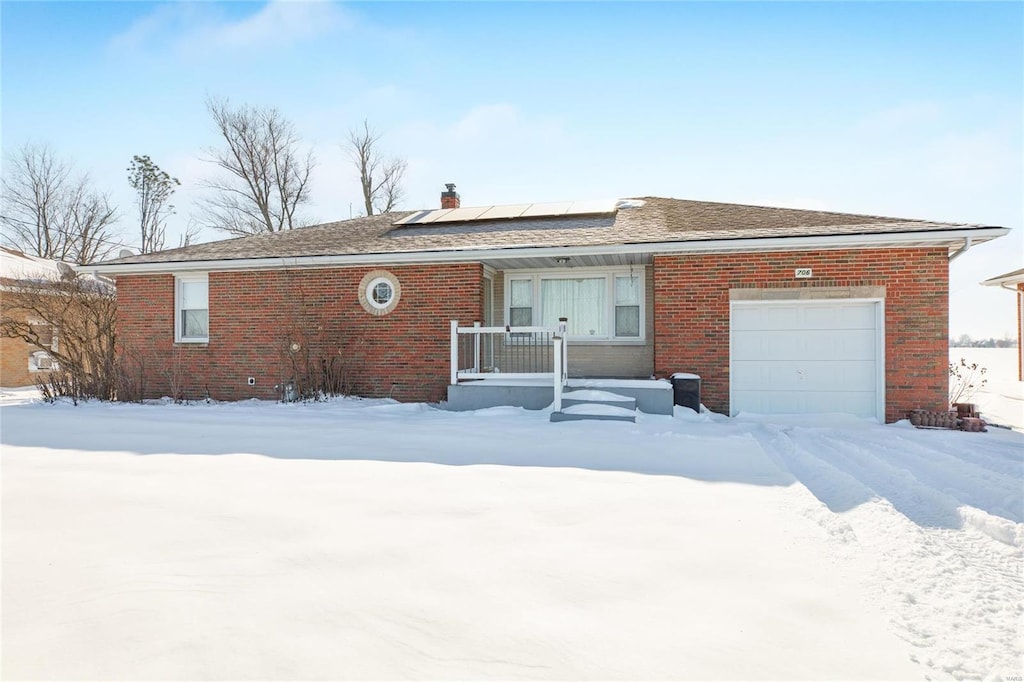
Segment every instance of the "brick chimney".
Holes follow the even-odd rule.
[[[455,190],[455,183],[447,183],[445,184],[447,191],[441,193],[441,209],[456,209],[460,207],[460,196]]]

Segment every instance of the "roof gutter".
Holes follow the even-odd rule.
[[[998,286],[1010,291],[1017,292],[1018,285],[1024,284],[1024,270],[983,281],[979,284],[986,286]]]
[[[962,247],[955,252],[949,256],[948,261],[951,262],[968,251],[972,247],[973,243],[972,237],[969,236],[964,239],[964,243]]]
[[[682,242],[677,241],[585,246],[523,246],[511,248],[487,248],[351,254],[314,256],[253,258],[118,264],[94,264],[77,267],[82,271],[109,275],[184,272],[371,265],[434,264],[477,261],[484,262],[502,259],[641,254],[691,254],[763,251],[830,250],[849,248],[897,248],[918,245],[940,246],[963,239],[971,243],[979,239],[993,239],[1009,233],[1009,228],[990,227],[965,230],[944,230],[904,233],[880,233],[864,235],[836,235],[804,237],[741,238]]]

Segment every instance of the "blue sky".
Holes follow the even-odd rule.
[[[146,154],[182,182],[170,233],[182,229],[211,167],[201,160],[205,149],[217,142],[203,105],[207,94],[281,109],[319,158],[308,217],[322,221],[345,218],[360,205],[358,184],[340,143],[365,117],[384,134],[383,147],[409,159],[406,208],[435,207],[444,182],[456,182],[465,205],[648,195],[787,206],[991,224],[1015,228],[1011,236],[972,250],[951,265],[951,334],[1010,335],[1016,325],[1012,293],[978,287],[977,281],[1024,266],[1024,6],[1020,3],[521,3],[279,2],[261,3],[5,2],[0,7],[2,38],[2,144],[5,155],[26,142],[46,142],[90,175],[122,208],[124,235],[131,240],[133,217],[125,170],[133,154]]]

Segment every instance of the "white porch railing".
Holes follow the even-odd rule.
[[[567,318],[561,318],[557,327],[482,327],[478,321],[471,326],[459,326],[458,320],[451,320],[451,361],[450,384],[457,384],[460,380],[493,378],[498,375],[514,378],[552,379],[555,393],[555,408],[560,409],[561,390],[567,380],[568,368]]]

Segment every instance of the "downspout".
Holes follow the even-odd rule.
[[[973,244],[972,237],[969,236],[965,238],[963,246],[947,258],[950,263],[951,262],[966,252],[971,248]]]

